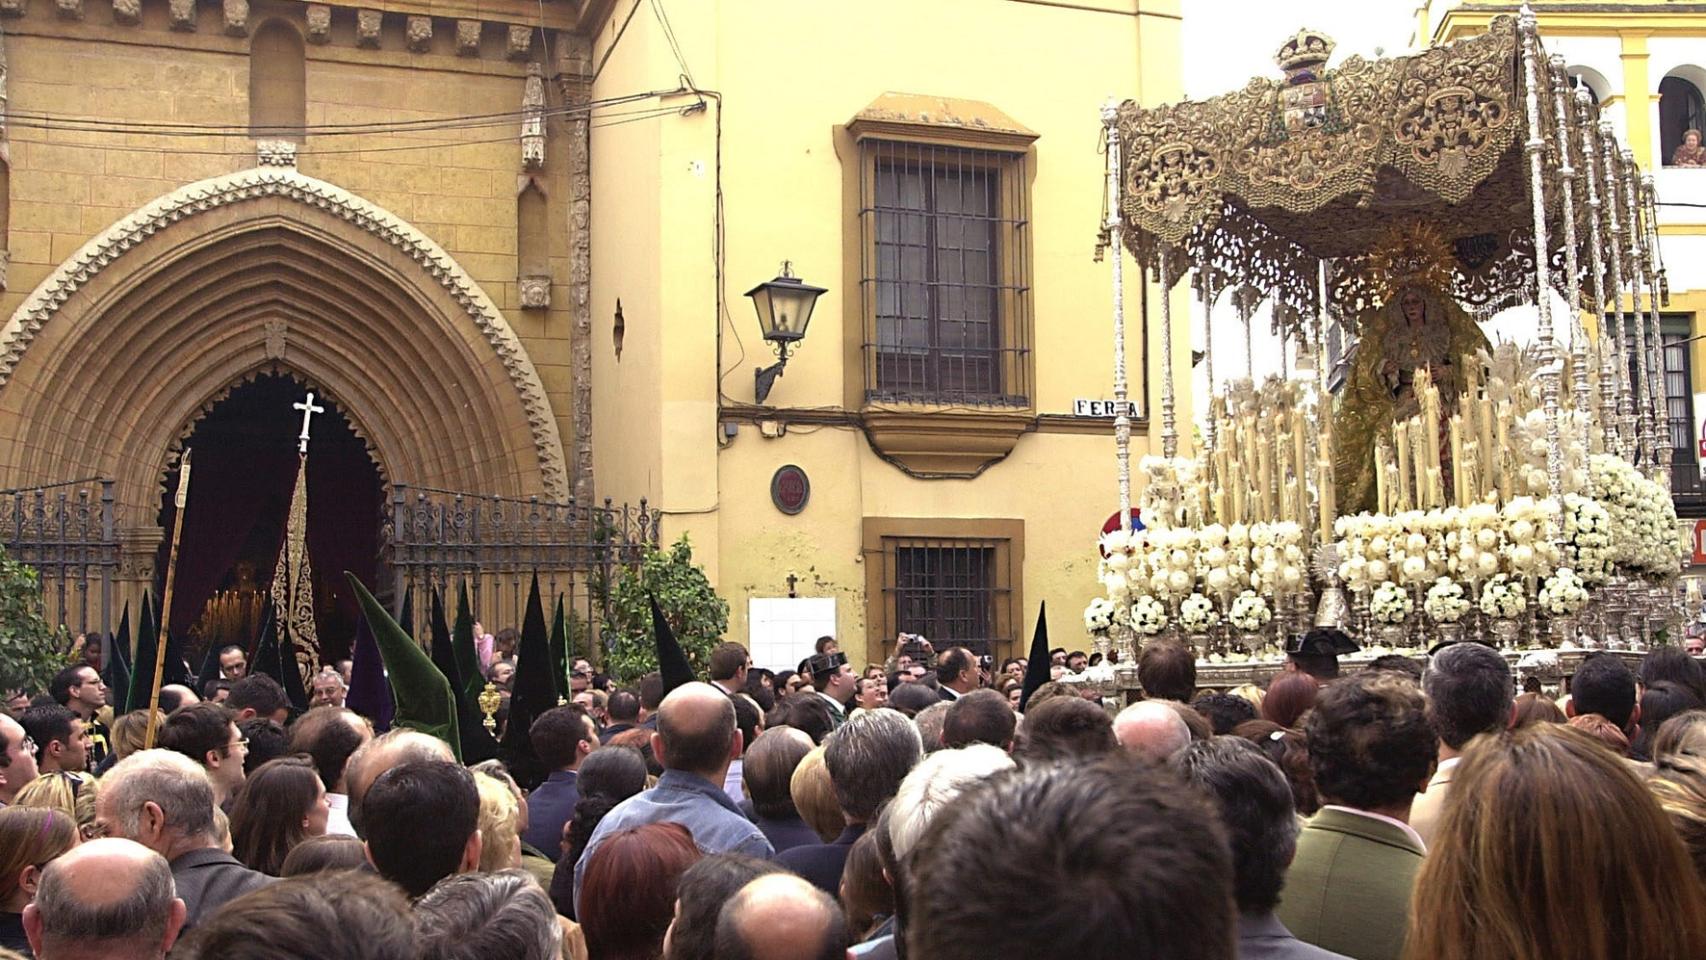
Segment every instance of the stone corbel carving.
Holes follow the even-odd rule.
[[[56,6],[58,14],[61,19],[80,20],[84,18],[83,0],[56,0]]]
[[[27,12],[28,6],[28,0],[0,0],[0,16],[15,18],[24,16]]]
[[[508,27],[508,38],[507,55],[508,59],[516,61],[527,60],[531,55],[531,48],[534,28],[526,25],[513,24]]]
[[[544,117],[545,99],[542,69],[539,63],[529,63],[522,106],[523,118],[521,129],[522,160],[524,169],[531,170],[541,168],[545,160],[545,126]]]
[[[382,11],[370,9],[359,9],[357,13],[357,40],[358,46],[366,48],[376,48],[380,46],[380,34],[382,22]]]
[[[4,291],[9,289],[8,282],[10,259],[11,255],[9,250],[0,250],[0,291]]]
[[[276,361],[284,359],[287,346],[288,323],[281,319],[275,319],[264,322],[264,351],[267,359]]]
[[[550,304],[550,291],[551,281],[549,276],[522,276],[519,281],[521,307],[525,309],[547,309]]]
[[[469,57],[479,56],[480,51],[482,28],[482,22],[477,20],[458,20],[456,24],[456,44],[458,56]]]
[[[115,22],[124,25],[135,25],[139,23],[141,10],[141,0],[114,0],[113,7],[113,15]]]
[[[309,4],[306,8],[307,39],[310,43],[325,44],[330,41],[331,6],[322,4]]]
[[[407,45],[412,52],[427,52],[430,48],[433,35],[433,22],[431,16],[409,16],[406,23]]]
[[[259,166],[296,167],[297,144],[291,140],[272,139],[256,140],[257,162]]]
[[[249,0],[223,0],[224,32],[231,36],[247,36],[249,31]]]
[[[197,21],[196,0],[169,0],[169,12],[170,28],[175,31],[186,32],[194,32],[197,28]]]

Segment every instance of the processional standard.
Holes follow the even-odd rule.
[[[1160,454],[1140,462],[1143,531],[1132,530],[1131,422],[1123,409],[1115,424],[1121,528],[1101,539],[1103,593],[1084,613],[1100,650],[1119,649],[1120,665],[1079,679],[1112,690],[1134,687],[1138,645],[1166,635],[1196,644],[1210,686],[1258,678],[1279,666],[1283,641],[1315,625],[1340,625],[1363,638],[1367,653],[1414,652],[1465,637],[1497,643],[1525,673],[1553,681],[1594,648],[1636,653],[1675,634],[1681,549],[1667,479],[1670,449],[1663,391],[1659,308],[1667,299],[1653,187],[1584,88],[1574,89],[1563,59],[1545,55],[1532,11],[1495,19],[1485,34],[1408,57],[1326,64],[1334,44],[1321,32],[1302,30],[1275,57],[1285,75],[1213,99],[1145,108],[1129,101],[1104,107],[1109,203],[1102,244],[1113,247],[1115,400],[1127,399],[1123,253],[1160,285]],[[1212,329],[1204,359],[1211,400],[1193,455],[1179,453],[1170,291],[1187,276],[1208,324],[1215,304],[1228,296],[1245,328],[1244,376],[1216,381]],[[1298,352],[1298,369],[1257,384],[1250,352],[1252,316],[1268,301],[1275,333]],[[1476,321],[1525,305],[1539,318],[1531,346],[1488,345]],[[1331,388],[1328,340],[1341,334],[1356,343],[1337,397]],[[1554,310],[1564,310],[1567,343],[1555,326]]]

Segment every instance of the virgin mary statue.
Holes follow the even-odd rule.
[[[1442,257],[1410,250],[1386,259],[1383,281],[1390,292],[1382,306],[1358,320],[1359,347],[1335,414],[1336,474],[1340,511],[1351,513],[1375,509],[1374,443],[1397,422],[1416,416],[1420,408],[1414,385],[1417,370],[1427,370],[1439,391],[1442,409],[1453,409],[1467,382],[1465,367],[1481,350],[1491,351],[1486,338],[1472,318],[1448,295],[1449,269]],[[1445,489],[1450,489],[1449,464],[1445,464]]]

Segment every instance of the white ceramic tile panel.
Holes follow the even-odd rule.
[[[832,598],[755,598],[749,598],[749,634],[748,643],[754,665],[774,670],[793,669],[800,661],[813,653],[816,638],[836,633],[836,600]]]

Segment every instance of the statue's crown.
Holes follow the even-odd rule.
[[[1324,32],[1305,28],[1300,30],[1280,47],[1275,56],[1275,61],[1282,70],[1289,71],[1309,67],[1318,67],[1325,64],[1337,44]]]

